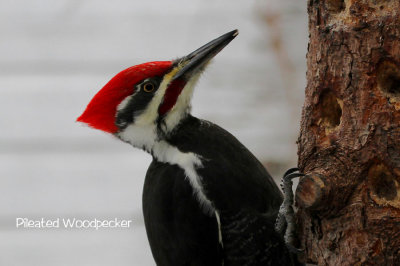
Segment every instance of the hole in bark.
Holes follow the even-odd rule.
[[[326,9],[331,12],[340,12],[345,9],[345,4],[344,0],[326,0],[325,3]]]
[[[340,105],[338,100],[334,94],[330,92],[324,92],[321,96],[320,102],[322,125],[329,129],[335,128],[336,127],[340,124],[342,113],[342,109]]]
[[[389,62],[383,62],[378,69],[377,78],[377,82],[380,89],[390,97],[400,97],[400,68],[393,63]]]
[[[336,245],[338,244],[332,241],[333,242],[329,243],[328,248],[331,252],[332,251],[336,250],[338,246]]]
[[[375,195],[382,199],[390,201],[395,199],[397,196],[397,183],[394,177],[390,172],[386,166],[382,164],[375,164],[370,167],[368,174],[368,178],[371,186],[371,188]]]

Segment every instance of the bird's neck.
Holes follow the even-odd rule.
[[[179,131],[187,121],[194,118],[188,112],[180,113],[172,113],[157,123],[145,124],[132,124],[127,127],[122,131],[117,134],[120,139],[130,144],[136,148],[142,149],[147,152],[154,156],[160,143],[168,143],[168,139],[179,132]]]

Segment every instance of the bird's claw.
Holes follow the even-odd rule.
[[[292,168],[286,171],[282,179],[281,187],[284,195],[284,200],[280,207],[278,215],[275,226],[276,231],[284,235],[285,243],[289,250],[290,251],[297,254],[304,251],[293,246],[296,225],[295,218],[295,213],[293,209],[294,197],[292,189],[293,184],[292,179],[303,176],[305,174],[297,172],[300,170],[297,168]],[[286,224],[286,230],[284,229]]]

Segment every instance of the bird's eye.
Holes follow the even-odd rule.
[[[143,89],[144,91],[149,93],[150,92],[154,91],[155,87],[155,85],[151,82],[147,82],[143,84]]]

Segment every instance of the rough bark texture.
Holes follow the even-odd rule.
[[[300,169],[308,175],[301,179],[296,194],[299,210],[298,215],[300,243],[305,250],[304,259],[308,262],[323,265],[400,265],[400,0],[309,0],[308,5],[310,38],[307,59],[308,64],[306,97],[302,115],[301,130],[298,142]]]

